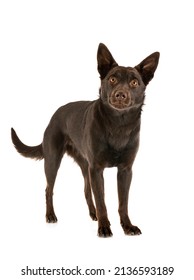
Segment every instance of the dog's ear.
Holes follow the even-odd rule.
[[[105,79],[104,78],[110,70],[111,69],[116,66],[118,66],[118,65],[114,59],[112,55],[108,49],[104,44],[100,43],[98,49],[97,54],[98,70],[101,79]]]
[[[145,85],[147,85],[151,80],[154,76],[154,73],[157,67],[159,59],[160,54],[159,52],[155,52],[146,58],[139,64],[136,66],[135,67],[138,71],[140,74]]]

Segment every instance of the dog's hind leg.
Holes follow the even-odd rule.
[[[84,191],[86,200],[89,210],[89,214],[92,220],[96,221],[97,220],[96,211],[93,200],[92,195],[91,187],[90,182],[88,170],[88,164],[87,160],[82,157],[75,148],[71,142],[71,145],[67,145],[67,153],[74,158],[74,159],[80,167],[84,178]]]
[[[96,221],[97,220],[96,211],[93,201],[91,188],[89,176],[88,171],[88,164],[87,162],[81,165],[80,165],[82,172],[82,173],[84,177],[85,187],[84,185],[84,190],[86,201],[88,205],[89,210],[89,214],[92,220]]]
[[[60,137],[59,135],[56,137],[50,137],[50,139],[47,137],[45,142],[43,146],[44,151],[45,165],[45,173],[47,182],[46,193],[46,221],[49,223],[53,223],[57,222],[57,218],[54,211],[53,202],[53,190],[57,172],[60,166],[61,160],[63,156],[64,152],[64,142],[61,135]]]

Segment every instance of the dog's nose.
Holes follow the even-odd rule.
[[[130,106],[132,102],[132,100],[130,92],[126,90],[121,89],[117,89],[117,90],[112,92],[109,100],[111,105],[116,108],[118,109],[122,109]]]
[[[127,99],[128,95],[126,92],[122,91],[118,91],[116,92],[115,93],[115,99],[119,101],[123,101]]]

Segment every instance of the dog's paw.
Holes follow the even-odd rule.
[[[110,237],[113,235],[111,230],[110,227],[111,226],[101,226],[103,227],[99,227],[98,230],[98,236],[101,237],[105,237],[103,238]]]
[[[123,228],[125,234],[128,235],[140,235],[141,233],[141,231],[138,227],[131,224],[130,225],[126,225],[122,224],[122,228]]]
[[[49,213],[51,214],[46,214],[46,222],[49,223],[56,223],[57,222],[57,218],[55,214],[56,213]]]
[[[92,212],[89,213],[89,214],[91,218],[93,221],[97,221],[97,218],[96,213]]]
[[[111,230],[110,227],[110,223],[107,217],[100,217],[102,218],[98,218],[98,236],[101,237],[105,237],[103,238],[110,237],[113,235]]]

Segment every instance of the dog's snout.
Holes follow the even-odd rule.
[[[115,96],[116,100],[120,100],[123,101],[127,99],[128,95],[126,92],[122,91],[117,91],[116,93],[115,91]]]
[[[119,109],[123,109],[129,106],[130,106],[130,105],[132,101],[131,95],[129,91],[127,90],[118,89],[118,90],[112,92],[110,96],[110,98],[109,100],[111,105],[116,108]]]

